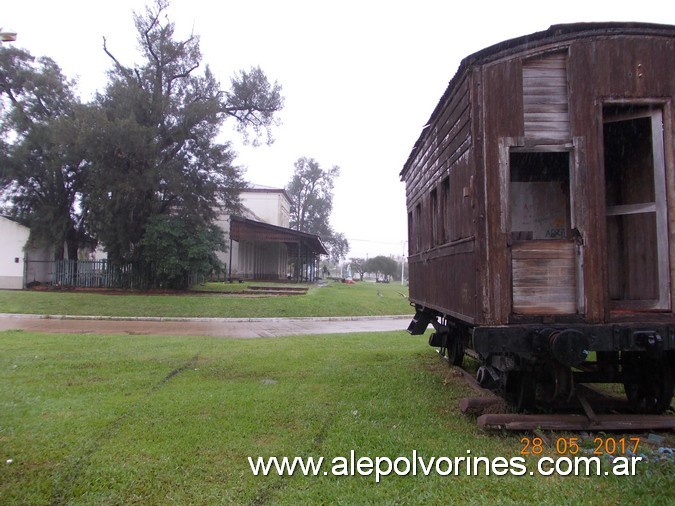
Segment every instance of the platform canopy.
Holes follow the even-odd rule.
[[[301,232],[287,228],[272,225],[232,215],[230,222],[230,239],[240,242],[242,241],[261,242],[277,242],[284,243],[288,246],[290,254],[295,254],[300,251],[310,252],[317,256],[329,254],[319,237],[315,235]]]
[[[318,266],[321,255],[329,255],[319,236],[261,222],[234,215],[230,215],[230,239],[239,242],[247,242],[255,244],[274,243],[280,243],[285,245],[291,262],[294,266],[294,277],[296,281],[314,281],[318,273]]]

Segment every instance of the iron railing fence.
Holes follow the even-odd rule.
[[[30,287],[39,284],[62,288],[99,288],[143,290],[156,287],[157,277],[152,267],[139,262],[113,263],[107,260],[59,260],[55,261],[41,260],[27,260],[24,271],[24,287]],[[189,273],[187,277],[190,286],[194,284],[202,284],[208,281],[223,281],[227,279],[225,270],[222,269],[207,276],[202,273]]]
[[[102,288],[143,289],[148,287],[151,281],[148,275],[147,269],[138,263],[128,263],[118,264],[103,260],[58,260],[56,261],[27,261],[25,286],[29,286],[33,283],[49,284],[55,287]],[[38,275],[32,273],[42,273]]]

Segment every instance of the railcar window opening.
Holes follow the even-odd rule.
[[[441,183],[441,214],[442,224],[441,229],[443,232],[443,243],[450,242],[451,233],[450,226],[451,221],[450,216],[450,176],[446,176]]]
[[[436,188],[433,188],[430,194],[430,247],[433,247],[440,243],[439,224],[439,215],[438,194]]]
[[[607,244],[608,296],[613,308],[648,309],[670,309],[669,282],[669,254],[666,197],[665,154],[663,135],[663,122],[661,109],[652,105],[634,104],[608,104],[603,108],[606,223]]]
[[[414,238],[416,235],[416,225],[413,219],[413,213],[408,211],[408,255],[413,254],[417,252],[415,248]]]
[[[509,195],[511,241],[546,240],[571,240],[570,199],[570,156],[568,151],[511,151],[509,155],[510,176]]]
[[[440,244],[444,244],[450,241],[449,218],[449,205],[448,199],[450,198],[449,191],[449,176],[447,176],[441,181],[440,203],[440,207],[439,211],[440,215]]]
[[[422,235],[423,231],[422,220],[422,212],[421,203],[419,203],[415,206],[413,219],[415,227],[414,240],[413,242],[414,246],[414,253],[419,253],[422,249]]]

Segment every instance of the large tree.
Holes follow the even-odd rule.
[[[390,277],[395,277],[398,266],[397,262],[393,258],[382,256],[377,256],[367,260],[364,267],[366,272],[375,273],[376,278],[379,282],[380,276],[383,276],[384,281],[388,281]]]
[[[83,156],[78,143],[79,121],[77,112],[81,109],[73,91],[75,83],[65,78],[57,64],[47,57],[35,58],[23,49],[1,47],[0,52],[0,188],[5,205],[5,210],[30,227],[30,243],[44,247],[52,247],[56,258],[62,260],[66,244],[69,258],[77,258],[78,249],[87,238],[83,224],[84,210],[81,203]]]
[[[301,157],[294,164],[295,169],[292,179],[285,189],[291,198],[290,221],[290,227],[299,231],[319,235],[327,235],[332,232],[329,222],[333,203],[333,197],[334,179],[339,176],[340,170],[338,166],[334,166],[330,169],[324,170],[313,158]]]
[[[364,274],[367,272],[366,267],[366,259],[354,257],[350,258],[351,271],[352,269],[352,275],[358,273],[361,281],[363,281]]]
[[[252,131],[256,139],[269,132],[283,103],[278,83],[271,84],[259,68],[241,72],[234,77],[229,91],[224,91],[207,65],[200,73],[201,57],[198,36],[192,35],[184,40],[175,40],[173,23],[166,19],[167,0],[157,0],[155,4],[134,17],[143,62],[136,66],[124,66],[104,39],[104,49],[112,62],[107,88],[96,99],[89,112],[85,137],[88,150],[87,184],[84,201],[88,210],[87,223],[106,249],[112,261],[140,261],[148,265],[158,265],[165,260],[166,249],[151,246],[148,233],[154,234],[172,224],[173,251],[192,251],[193,237],[202,236],[208,244],[223,244],[218,228],[212,226],[219,210],[236,210],[239,205],[239,191],[245,186],[240,169],[234,165],[234,155],[228,142],[217,141],[221,125],[227,117],[234,118],[242,132]],[[185,258],[181,268],[187,270],[212,261],[216,257],[200,250],[199,258]],[[171,279],[186,279],[175,275],[176,268],[173,263]]]
[[[325,244],[326,242],[330,258],[333,262],[338,263],[348,255],[350,247],[348,240],[343,233],[333,232],[332,235],[321,238]]]
[[[343,234],[334,232],[330,224],[330,217],[333,206],[333,191],[335,178],[339,176],[340,170],[338,166],[325,170],[313,158],[301,157],[294,163],[295,169],[293,176],[286,189],[291,199],[290,222],[290,227],[299,231],[320,236],[329,250],[331,259],[336,262],[345,257],[349,249],[349,244]]]

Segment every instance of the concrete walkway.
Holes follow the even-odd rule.
[[[136,318],[48,315],[0,314],[0,331],[9,330],[24,330],[34,332],[82,334],[179,335],[237,338],[275,337],[297,335],[391,331],[406,331],[412,316],[349,317],[309,318],[266,318],[244,319],[216,318]]]

